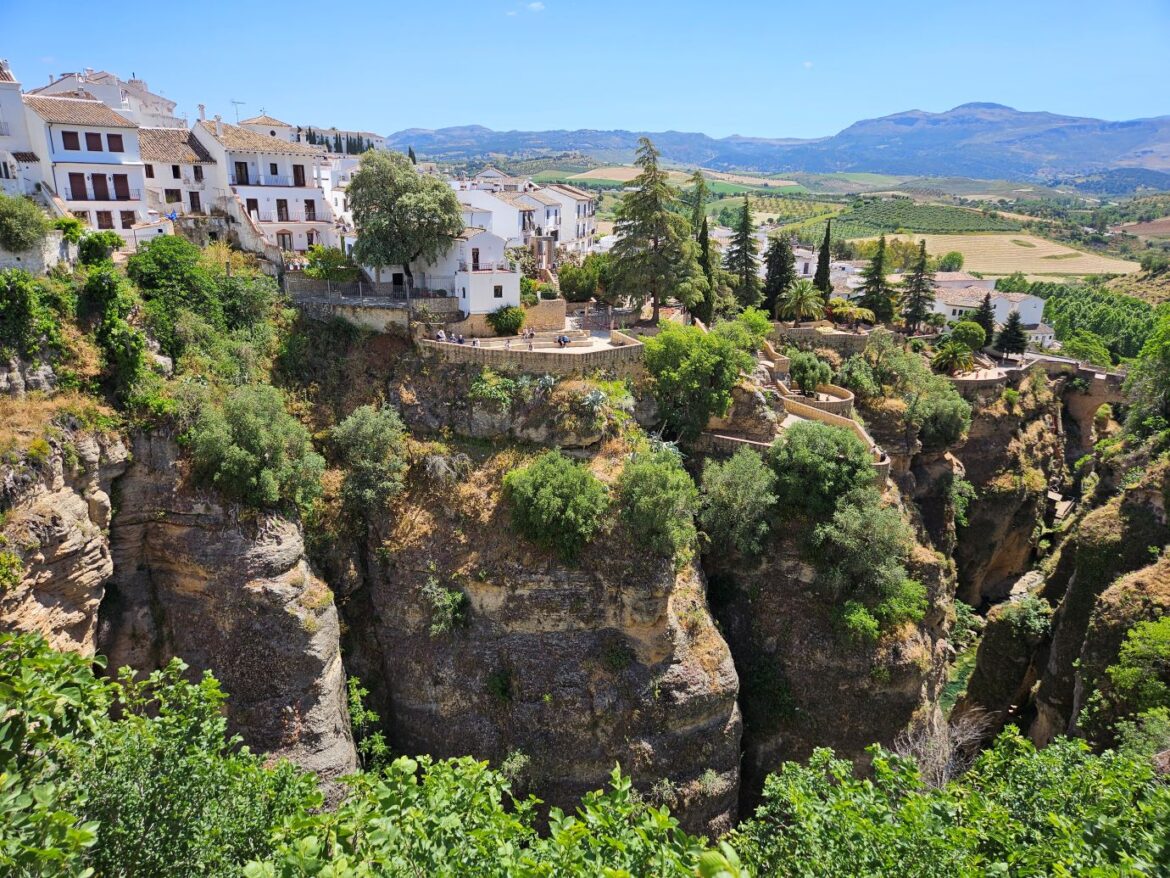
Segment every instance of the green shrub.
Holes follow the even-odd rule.
[[[501,410],[508,408],[512,404],[517,388],[517,381],[500,374],[488,367],[484,367],[470,384],[467,397],[472,400],[492,404]]]
[[[307,265],[303,273],[309,277],[337,283],[352,282],[358,278],[360,270],[346,253],[339,248],[313,244],[306,254]]]
[[[880,625],[878,621],[866,607],[859,602],[850,600],[845,602],[838,613],[837,622],[839,627],[847,639],[859,644],[870,644],[876,642],[880,636]]]
[[[333,429],[332,438],[345,469],[341,493],[343,505],[354,514],[369,519],[385,509],[387,503],[401,491],[407,464],[404,447],[406,432],[398,413],[389,406],[377,407],[367,405],[358,408]]]
[[[758,453],[746,447],[738,449],[726,463],[708,459],[702,474],[700,523],[709,540],[710,551],[721,554],[733,551],[745,556],[758,555],[769,532],[768,516],[776,500],[775,487],[776,478]]]
[[[81,220],[72,216],[64,216],[56,219],[53,223],[53,228],[62,232],[64,239],[70,243],[76,244],[80,241],[85,227]]]
[[[95,336],[102,353],[105,379],[117,398],[127,402],[146,372],[146,338],[143,332],[130,324],[127,319],[139,303],[119,272],[110,264],[96,266],[88,274],[83,291],[82,301],[86,311],[99,315]]]
[[[1020,392],[1012,388],[1005,388],[1001,394],[1001,398],[1004,402],[1006,407],[1009,412],[1015,412],[1018,408],[1020,400]]]
[[[666,452],[654,452],[647,454],[638,454],[626,463],[617,481],[617,488],[622,518],[639,546],[669,558],[676,558],[693,544],[696,536],[694,516],[698,506],[698,492],[692,479],[679,462],[677,455]]]
[[[512,504],[512,522],[520,532],[535,543],[551,548],[567,561],[574,560],[599,527],[608,505],[605,486],[583,465],[572,462],[557,451],[547,451],[529,466],[509,472],[504,480],[505,491]]]
[[[0,247],[14,253],[20,253],[32,248],[44,240],[51,226],[46,214],[30,199],[23,197],[10,197],[0,192]]]
[[[1031,638],[1038,638],[1047,635],[1050,629],[1053,611],[1051,605],[1039,596],[1028,594],[1018,600],[1010,602],[1003,612],[1003,616],[1013,627],[1020,636]]]
[[[982,349],[987,342],[985,329],[975,321],[963,320],[955,324],[949,334],[949,339],[963,345],[974,352]]]
[[[431,637],[436,637],[451,632],[465,624],[468,601],[467,595],[461,590],[444,588],[436,577],[430,576],[423,587],[423,595],[431,606],[431,619],[429,631]]]
[[[41,287],[29,272],[18,269],[0,269],[0,355],[6,352],[33,357],[44,344],[59,349],[61,342],[59,322],[42,300]]]
[[[801,421],[786,429],[767,452],[768,463],[776,477],[776,491],[779,512],[784,516],[806,514],[814,518],[822,518],[832,513],[840,498],[857,489],[872,485],[875,478],[871,453],[854,433],[844,428],[810,421]]]
[[[485,316],[486,320],[497,336],[512,336],[517,335],[523,326],[525,319],[525,313],[522,307],[504,305]]]
[[[178,357],[183,351],[176,334],[176,327],[181,310],[191,311],[216,330],[225,327],[223,303],[214,279],[202,264],[199,248],[185,239],[175,236],[160,236],[140,246],[127,262],[127,273],[139,288],[146,302],[146,313],[155,336],[167,356]]]
[[[790,374],[792,382],[800,391],[806,395],[812,396],[820,385],[826,384],[831,380],[832,374],[831,366],[811,352],[797,351],[790,359]]]
[[[844,361],[837,373],[836,379],[837,383],[852,391],[860,401],[877,397],[881,394],[881,388],[876,381],[872,368],[862,355],[854,354]]]
[[[539,298],[543,300],[555,300],[560,298],[559,293],[554,289],[550,287],[545,287],[539,291]]]
[[[119,250],[124,244],[124,240],[116,231],[106,230],[102,231],[89,232],[80,239],[79,250],[79,259],[83,265],[97,265],[110,259],[114,251]]]
[[[283,394],[270,385],[250,385],[233,389],[221,405],[205,402],[186,438],[192,449],[194,475],[199,482],[217,488],[226,498],[254,507],[305,507],[321,492],[320,478],[324,468],[324,460],[313,451],[307,429],[286,412]]]
[[[18,555],[4,548],[0,553],[0,595],[20,584],[24,572],[24,565]]]
[[[947,447],[957,442],[966,434],[971,422],[971,408],[946,379],[940,379],[946,382],[946,389],[935,388],[923,394],[912,403],[907,412],[907,420],[910,425],[917,427],[925,450],[935,450]]]
[[[1116,663],[1107,667],[1107,674],[1113,686],[1115,695],[1122,703],[1124,712],[1135,714],[1158,708],[1170,708],[1170,615],[1158,619],[1139,622],[1127,631],[1125,640],[1121,645]]]

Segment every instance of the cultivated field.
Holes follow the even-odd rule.
[[[635,179],[640,174],[640,169],[632,166],[609,166],[600,168],[595,168],[585,172],[571,175],[566,178],[570,181],[575,180],[587,180],[628,183]],[[686,180],[689,175],[676,171],[669,171],[671,182],[678,184]]]
[[[1038,237],[1021,233],[956,235],[924,234],[896,236],[915,241],[926,239],[928,253],[939,255],[954,250],[964,254],[964,270],[990,275],[1007,275],[1018,271],[1032,276],[1078,276],[1090,274],[1131,274],[1140,270],[1137,263],[1091,253],[1087,253]]]
[[[1164,217],[1148,222],[1126,224],[1121,227],[1126,233],[1144,237],[1170,237],[1170,217]]]
[[[777,188],[794,187],[799,186],[797,182],[790,180],[722,172],[708,169],[702,169],[706,179],[738,184],[749,187]]]

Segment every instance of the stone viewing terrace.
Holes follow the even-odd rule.
[[[620,331],[557,330],[537,332],[531,340],[518,337],[466,338],[463,344],[431,338],[418,338],[418,346],[425,352],[449,363],[473,363],[494,368],[557,374],[585,373],[598,369],[610,369],[624,374],[641,369],[642,343]],[[557,340],[561,336],[569,338],[568,344],[559,344]]]

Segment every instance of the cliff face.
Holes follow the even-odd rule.
[[[342,585],[341,610],[349,631],[347,659],[373,693],[395,750],[446,756],[469,753],[498,762],[517,750],[529,759],[522,784],[550,804],[565,806],[585,791],[598,788],[618,761],[644,792],[669,803],[689,829],[714,833],[728,829],[736,817],[740,728],[735,670],[729,651],[707,612],[702,573],[694,562],[677,570],[630,544],[617,528],[594,539],[577,565],[568,565],[533,547],[509,528],[509,514],[499,499],[499,480],[517,462],[513,451],[490,454],[461,479],[438,488],[414,485],[393,519],[382,523],[364,546],[358,541],[353,567],[330,578]],[[442,631],[435,596],[441,591],[465,596],[460,618]]]
[[[94,654],[98,608],[114,566],[106,536],[111,514],[110,484],[127,466],[128,452],[118,436],[87,430],[74,423],[9,463],[0,466],[0,503],[3,543],[22,563],[20,583],[0,592],[0,630],[38,631],[56,648]]]
[[[231,725],[252,748],[284,756],[328,779],[354,770],[356,759],[347,716],[337,614],[328,588],[308,567],[298,526],[275,515],[248,517],[183,487],[177,447],[166,435],[138,434],[133,441],[134,461],[116,485],[119,511],[109,529],[114,572],[102,607],[97,649],[108,657],[112,668],[127,665],[145,673],[179,656],[197,673],[211,669],[230,694],[228,713]]]

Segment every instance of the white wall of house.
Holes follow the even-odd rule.
[[[585,198],[551,185],[540,191],[557,200],[561,204],[558,243],[564,249],[584,255],[588,251],[596,231],[595,207],[597,202],[591,197]]]
[[[457,197],[462,202],[490,212],[491,218],[490,231],[504,239],[509,247],[522,246],[525,242],[525,234],[522,226],[521,213],[517,206],[498,197],[490,191],[478,189],[459,188],[458,184],[453,184],[457,191]]]
[[[164,214],[174,212],[179,215],[194,213],[207,213],[214,204],[213,188],[215,183],[213,166],[204,164],[159,162],[144,161],[144,179],[149,209]]]
[[[244,121],[240,123],[240,127],[284,142],[294,142],[298,140],[296,127],[288,124],[278,124],[272,123],[268,124],[254,123]]]
[[[1042,322],[1044,302],[1038,297],[1025,294],[1012,294],[972,287],[965,296],[947,295],[947,291],[938,291],[932,310],[945,316],[949,320],[957,320],[978,310],[984,294],[990,291],[990,299],[995,319],[998,324],[1005,323],[1012,310],[1019,311],[1023,324],[1038,324]]]
[[[13,82],[6,81],[6,77],[0,77],[0,190],[7,195],[23,195],[33,193],[36,183],[43,179],[41,168],[37,163],[19,160],[16,155],[34,152],[29,134],[25,107],[21,97],[21,84],[12,76]],[[0,61],[4,71],[11,73],[6,62]]]
[[[151,127],[186,127],[185,120],[174,116],[176,103],[162,96],[150,92],[146,82],[140,79],[123,80],[105,71],[96,72],[90,69],[82,72],[65,74],[47,85],[33,90],[37,95],[58,95],[81,90],[89,93],[104,104],[136,124]]]

